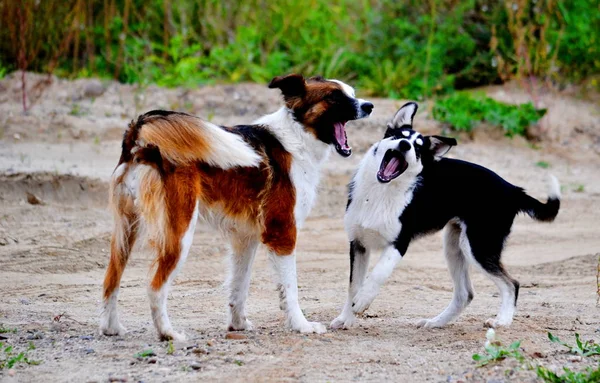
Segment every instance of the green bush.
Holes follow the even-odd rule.
[[[600,72],[598,49],[600,37],[600,13],[597,5],[590,1],[520,0],[501,2],[490,0],[431,0],[424,2],[412,0],[283,0],[279,1],[257,0],[100,0],[78,1],[0,0],[0,67],[12,70],[23,68],[36,71],[53,71],[62,76],[101,76],[129,83],[154,83],[167,86],[196,86],[203,83],[248,81],[265,82],[274,76],[295,71],[348,80],[371,95],[420,99],[453,90],[494,83],[520,75],[549,76],[559,75],[579,80]]]
[[[547,109],[537,109],[530,103],[518,105],[511,105],[496,101],[483,95],[475,95],[463,92],[458,92],[447,97],[436,100],[433,110],[433,117],[437,120],[449,124],[451,128],[460,131],[471,131],[475,125],[483,122],[503,128],[507,136],[521,135],[525,135],[527,128],[545,115]]]

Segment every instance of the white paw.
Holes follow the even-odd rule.
[[[327,331],[325,325],[322,324],[318,322],[310,322],[306,321],[300,325],[292,326],[292,329],[301,333],[315,333],[319,334],[326,333]]]
[[[124,335],[127,331],[128,330],[119,323],[116,323],[116,325],[101,325],[100,328],[100,334],[108,336],[120,336]]]
[[[500,318],[501,319],[493,318],[488,318],[484,323],[484,327],[489,328],[507,327],[511,325],[512,321],[512,319],[509,320]]]
[[[159,336],[160,340],[163,341],[171,340],[174,341],[181,342],[186,340],[186,338],[184,334],[175,332],[171,329],[160,333]]]
[[[416,323],[417,327],[422,328],[439,328],[443,327],[447,323],[443,323],[439,321],[432,319],[421,319]]]
[[[352,310],[354,313],[359,315],[364,313],[369,307],[375,298],[378,292],[377,288],[369,285],[365,285],[358,293],[354,298],[352,304]]]
[[[229,325],[228,326],[228,331],[251,331],[253,330],[253,326],[252,322],[246,319],[243,321],[231,321]]]
[[[340,316],[336,318],[331,322],[330,327],[332,329],[348,329],[352,327],[356,324],[356,319],[353,315],[347,316],[340,315]]]

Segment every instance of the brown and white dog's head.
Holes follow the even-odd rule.
[[[291,110],[296,120],[303,125],[305,129],[322,142],[333,145],[339,154],[346,157],[351,155],[351,149],[348,145],[345,126],[348,121],[363,118],[369,116],[374,108],[372,103],[355,97],[354,89],[348,85],[338,80],[330,80],[317,76],[306,79],[301,75],[296,74],[275,77],[269,84],[269,88],[278,88],[282,91],[287,108]]]

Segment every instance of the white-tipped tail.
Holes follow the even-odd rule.
[[[145,116],[141,126],[136,145],[143,147],[151,144],[158,148],[163,158],[174,164],[186,164],[201,161],[213,166],[225,169],[236,167],[256,167],[262,159],[257,152],[238,135],[216,125],[193,116],[181,113],[174,113],[166,115],[155,115]]]
[[[550,174],[548,176],[548,195],[549,199],[558,199],[558,201],[561,197],[561,189],[560,184],[558,180],[554,175]]]
[[[203,125],[209,131],[206,137],[209,145],[208,155],[204,160],[211,165],[224,169],[227,169],[239,166],[244,167],[255,167],[260,163],[261,157],[238,135],[227,131],[209,122],[203,121]]]

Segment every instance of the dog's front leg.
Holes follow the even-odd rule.
[[[295,252],[289,255],[279,255],[269,250],[269,257],[279,278],[279,282],[278,286],[280,290],[280,295],[282,300],[281,307],[285,310],[286,320],[286,325],[293,330],[303,333],[323,333],[327,331],[323,324],[316,322],[308,322],[301,310],[299,304],[297,281],[296,262],[296,257]]]
[[[367,310],[377,295],[381,286],[389,277],[397,264],[403,256],[393,244],[384,249],[380,258],[376,265],[358,293],[354,298],[352,302],[352,311],[357,314],[361,314]]]
[[[368,270],[370,255],[370,250],[363,245],[357,238],[350,243],[350,272],[348,292],[348,297],[341,314],[331,322],[330,327],[333,329],[347,329],[353,326],[356,320],[352,308],[353,299],[362,287]]]

